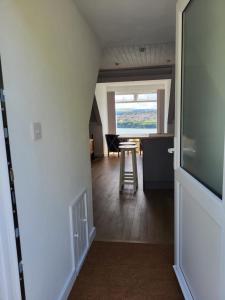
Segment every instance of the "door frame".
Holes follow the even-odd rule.
[[[174,171],[180,168],[180,133],[181,129],[180,125],[181,120],[180,116],[181,110],[181,102],[182,66],[182,38],[183,10],[188,4],[191,0],[182,0],[177,2],[176,7],[176,37],[175,74],[175,125],[174,148]],[[179,184],[174,180],[175,187],[174,200],[174,270],[176,275],[184,297],[185,297],[185,300],[193,300],[193,299],[179,265],[180,255],[180,241],[179,237],[180,231],[179,229],[180,225],[179,188]],[[175,178],[177,176],[174,174]]]
[[[5,143],[2,115],[0,113],[0,159],[1,163],[0,174],[0,197],[1,201],[0,208],[0,248],[1,260],[2,264],[0,264],[2,274],[4,281],[0,283],[0,287],[4,292],[6,298],[3,298],[7,300],[13,299],[17,300],[21,299],[20,283],[19,276],[17,254],[16,245],[14,224],[12,212],[11,193],[10,194],[9,176],[7,162]]]
[[[0,114],[0,274],[1,272],[0,281],[0,287],[2,295],[4,300],[11,300],[9,299],[21,300],[21,295],[20,278],[18,266],[18,262],[14,223],[13,214],[12,200],[11,195],[11,189],[9,179],[9,173],[7,156],[6,151],[5,134],[5,130],[3,124],[3,117],[1,112]],[[2,110],[1,100],[0,102],[0,109]],[[1,71],[1,63],[0,65],[0,73]]]
[[[181,153],[180,149],[181,123],[181,105],[182,87],[181,89],[182,81],[182,58],[183,12],[188,5],[193,0],[178,0],[176,7],[176,72],[175,79],[176,77],[175,98],[175,129],[174,146],[175,150],[174,155],[175,185],[175,201],[174,216],[175,238],[174,256],[175,258],[174,270],[183,293],[186,300],[193,300],[194,299],[188,286],[188,284],[182,271],[180,265],[180,224],[182,224],[182,215],[180,211],[180,190],[181,182],[184,181],[185,187],[187,188],[194,188],[193,192],[195,195],[199,195],[198,202],[204,209],[212,212],[212,216],[216,216],[218,224],[221,226],[222,237],[221,238],[221,251],[225,254],[225,203],[224,199],[225,195],[225,159],[224,159],[223,172],[223,180],[222,199],[219,199],[215,194],[210,191],[202,184],[194,178],[180,166],[180,157]],[[220,271],[221,278],[225,276],[225,255],[221,260],[221,267]],[[221,284],[225,284],[225,280],[221,279]],[[205,194],[208,199],[201,197]],[[224,158],[225,158],[225,146],[224,148]],[[221,294],[225,294],[221,290]]]

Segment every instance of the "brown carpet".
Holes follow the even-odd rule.
[[[184,299],[179,287],[172,267],[173,263],[173,250],[171,246],[167,245],[156,245],[136,243],[97,242],[94,242],[69,297],[69,300],[91,299],[96,300],[126,299],[137,300],[180,300]]]

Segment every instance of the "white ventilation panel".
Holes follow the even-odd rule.
[[[70,214],[71,234],[72,256],[74,268],[74,272],[75,270],[78,274],[88,250],[89,246],[88,230],[87,207],[87,192],[85,191],[71,204],[70,209]]]

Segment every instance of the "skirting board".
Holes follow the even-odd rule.
[[[78,275],[76,271],[75,271],[71,273],[66,282],[62,291],[59,296],[58,300],[67,300],[69,295],[76,280],[77,276]],[[97,228],[93,227],[89,235],[89,248],[85,256],[87,255],[93,241],[95,237],[96,233],[96,229]],[[84,259],[83,262],[85,261],[85,257]]]
[[[185,299],[186,300],[194,300],[189,289],[182,272],[178,266],[174,265],[173,267],[179,284],[182,291],[183,295]]]
[[[96,229],[94,226],[89,234],[89,244],[90,246],[95,238],[96,234]]]

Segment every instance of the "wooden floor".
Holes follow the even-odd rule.
[[[92,165],[93,191],[94,221],[97,232],[96,240],[101,241],[128,241],[147,242],[153,244],[173,244],[173,191],[164,190],[156,191],[149,191],[144,193],[142,183],[142,158],[137,154],[139,184],[139,188],[136,194],[134,194],[131,186],[127,188],[121,195],[119,192],[119,159],[115,156],[94,161]],[[128,162],[127,167],[129,169],[131,161],[131,155],[126,158]]]

